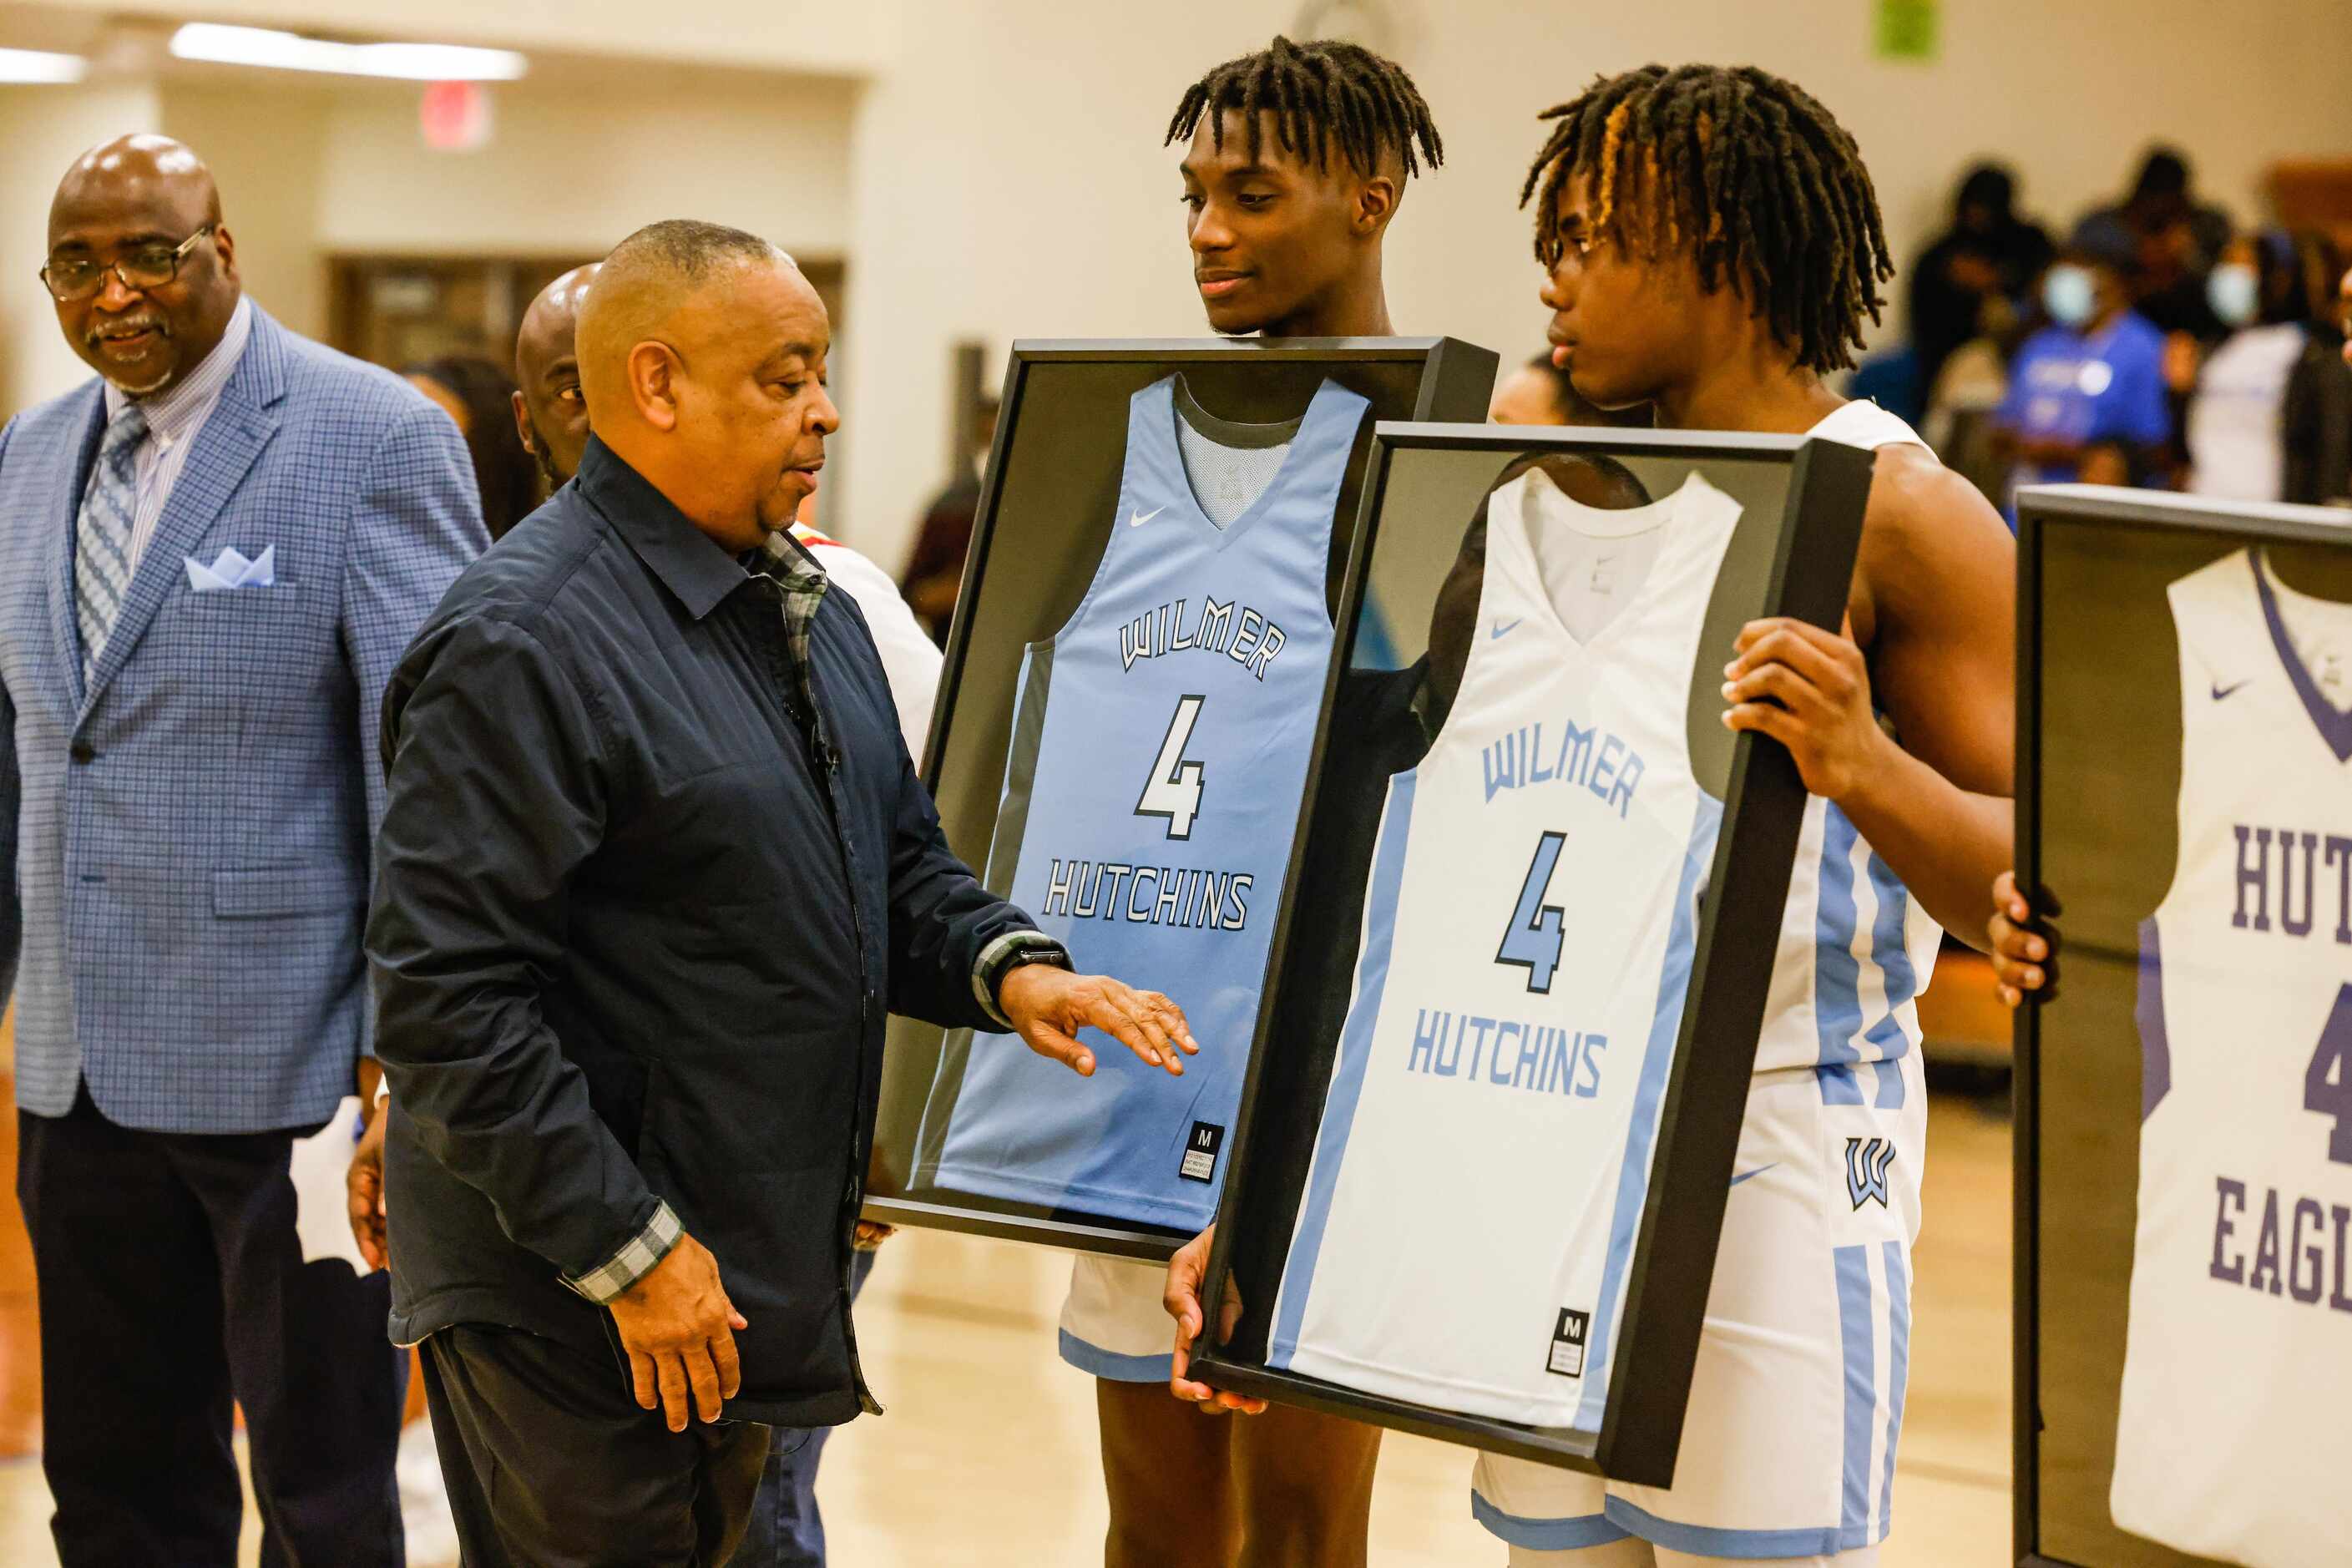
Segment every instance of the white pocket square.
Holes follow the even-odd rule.
[[[266,547],[256,559],[249,560],[233,547],[225,547],[209,567],[193,557],[184,560],[190,588],[197,593],[274,585],[274,545]]]

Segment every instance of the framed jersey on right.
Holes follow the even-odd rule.
[[[1721,671],[1743,624],[1773,616],[1839,625],[1871,482],[1874,407],[1849,404],[1852,437],[1380,424],[1339,625],[1345,628],[1286,887],[1204,1296],[1237,1306],[1223,1342],[1201,1347],[1200,1373],[1210,1384],[1456,1442],[1496,1455],[1663,1487],[1674,1475],[1737,1152],[1806,1257],[1772,1308],[1804,1320],[1804,1359],[1887,1342],[1888,1258],[1907,1237],[1914,1150],[1874,1133],[1907,1114],[1901,1014],[1934,949],[1777,743],[1725,729]],[[1853,1003],[1844,1034],[1773,1027],[1767,998],[1782,988]],[[1770,1068],[1806,1098],[1757,1145],[1741,1144],[1751,1094]],[[1798,875],[1822,884],[1801,906],[1844,926],[1829,944],[1786,915]],[[1886,1424],[1867,1412],[1840,1422],[1868,1443]]]
[[[2340,1435],[2352,1403],[2352,531],[2340,512],[2085,487],[2021,491],[2017,865],[2055,919],[2055,986],[2016,1019],[2015,1542],[2020,1563],[2143,1568],[2215,1563],[2291,1568],[2352,1563],[2352,1488],[2346,1485]]]

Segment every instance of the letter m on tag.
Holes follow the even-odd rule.
[[[1225,1130],[1223,1126],[1196,1121],[1192,1125],[1180,1164],[1179,1174],[1181,1179],[1206,1184],[1213,1182],[1218,1155]]]
[[[1890,1205],[1889,1171],[1897,1152],[1890,1139],[1849,1137],[1846,1142],[1846,1184],[1853,1208],[1858,1211],[1866,1202],[1874,1201],[1883,1208]]]

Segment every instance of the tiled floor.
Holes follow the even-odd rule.
[[[827,1453],[823,1493],[834,1561],[846,1568],[954,1563],[974,1568],[1024,1568],[1098,1562],[1104,1523],[1090,1385],[1053,1356],[1053,1329],[1067,1264],[1058,1253],[931,1233],[907,1233],[889,1244],[859,1312],[861,1344],[888,1415],[842,1432]],[[1925,1235],[1918,1251],[1912,1379],[1885,1568],[1990,1568],[2009,1561],[2009,1143],[2007,1121],[1972,1102],[1938,1098],[1932,1113]],[[1381,1565],[1500,1565],[1503,1552],[1467,1517],[1467,1451],[1393,1435],[1385,1442],[1375,1506],[1372,1560]],[[34,1405],[29,1276],[13,1199],[0,1201],[0,1442],[29,1438]],[[0,1563],[34,1568],[55,1562],[46,1539],[47,1494],[35,1461],[0,1459]],[[5,1164],[13,1131],[0,1131],[0,1164]]]

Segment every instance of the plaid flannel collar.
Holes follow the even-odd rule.
[[[804,673],[814,619],[829,586],[829,578],[809,552],[788,533],[772,534],[764,545],[740,559],[746,573],[772,584],[779,596],[784,622],[787,647],[795,668]]]

